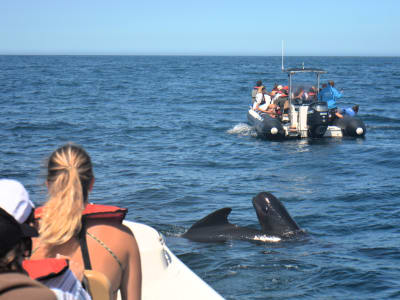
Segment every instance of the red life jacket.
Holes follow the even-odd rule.
[[[122,222],[124,219],[128,210],[126,208],[122,208],[115,206],[104,205],[88,203],[82,213],[82,229],[79,235],[79,241],[81,245],[82,256],[85,264],[85,269],[92,269],[91,267],[89,255],[86,242],[86,238],[81,240],[82,235],[84,237],[86,232],[85,225],[85,220],[90,219],[113,219]],[[37,207],[34,212],[35,219],[40,219],[43,212],[43,207]],[[83,231],[83,235],[81,234]]]
[[[28,274],[30,278],[37,280],[43,280],[55,277],[65,272],[69,267],[68,260],[64,259],[48,258],[43,259],[33,260],[24,260],[22,264],[23,267]]]
[[[111,219],[116,219],[122,222],[122,221],[125,217],[128,210],[126,208],[122,208],[115,206],[103,205],[90,203],[86,205],[85,209],[82,214],[86,219],[104,219],[102,218]]]
[[[280,94],[280,97],[287,97],[287,93],[286,95],[281,89],[280,91],[277,92]]]
[[[128,210],[126,208],[122,208],[115,206],[104,205],[98,204],[88,203],[81,215],[86,219],[115,219],[121,221],[124,219]],[[39,219],[41,218],[43,207],[39,207],[34,210],[35,219]]]

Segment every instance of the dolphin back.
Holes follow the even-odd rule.
[[[194,224],[181,236],[187,238],[194,241],[203,242],[223,242],[230,238],[230,232],[234,231],[236,227],[228,222],[228,216],[232,210],[231,208],[222,208],[208,215]]]
[[[228,215],[231,213],[232,209],[230,208],[224,208],[217,210],[198,221],[194,224],[191,227],[188,231],[188,232],[193,229],[196,229],[204,227],[217,226],[226,225],[229,223],[228,220]]]

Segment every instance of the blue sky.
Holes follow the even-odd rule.
[[[95,0],[0,0],[0,54],[79,54],[200,55],[281,55],[281,40],[285,41],[285,55],[321,55],[400,56],[400,0],[333,0],[329,1],[299,0],[273,1],[263,0],[200,0],[196,1],[168,0]]]

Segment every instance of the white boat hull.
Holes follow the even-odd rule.
[[[151,227],[143,224],[124,220],[124,224],[131,229],[138,243],[141,258],[142,276],[142,300],[169,299],[173,300],[186,299],[197,300],[204,299],[214,300],[225,299],[221,296],[191,270],[180,260],[172,253],[165,243],[163,237],[158,231]]]

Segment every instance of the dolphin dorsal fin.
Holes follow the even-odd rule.
[[[217,225],[228,224],[228,216],[231,212],[233,208],[226,207],[228,208],[223,208],[215,211],[202,219],[196,222],[190,229],[202,227],[213,226]]]

